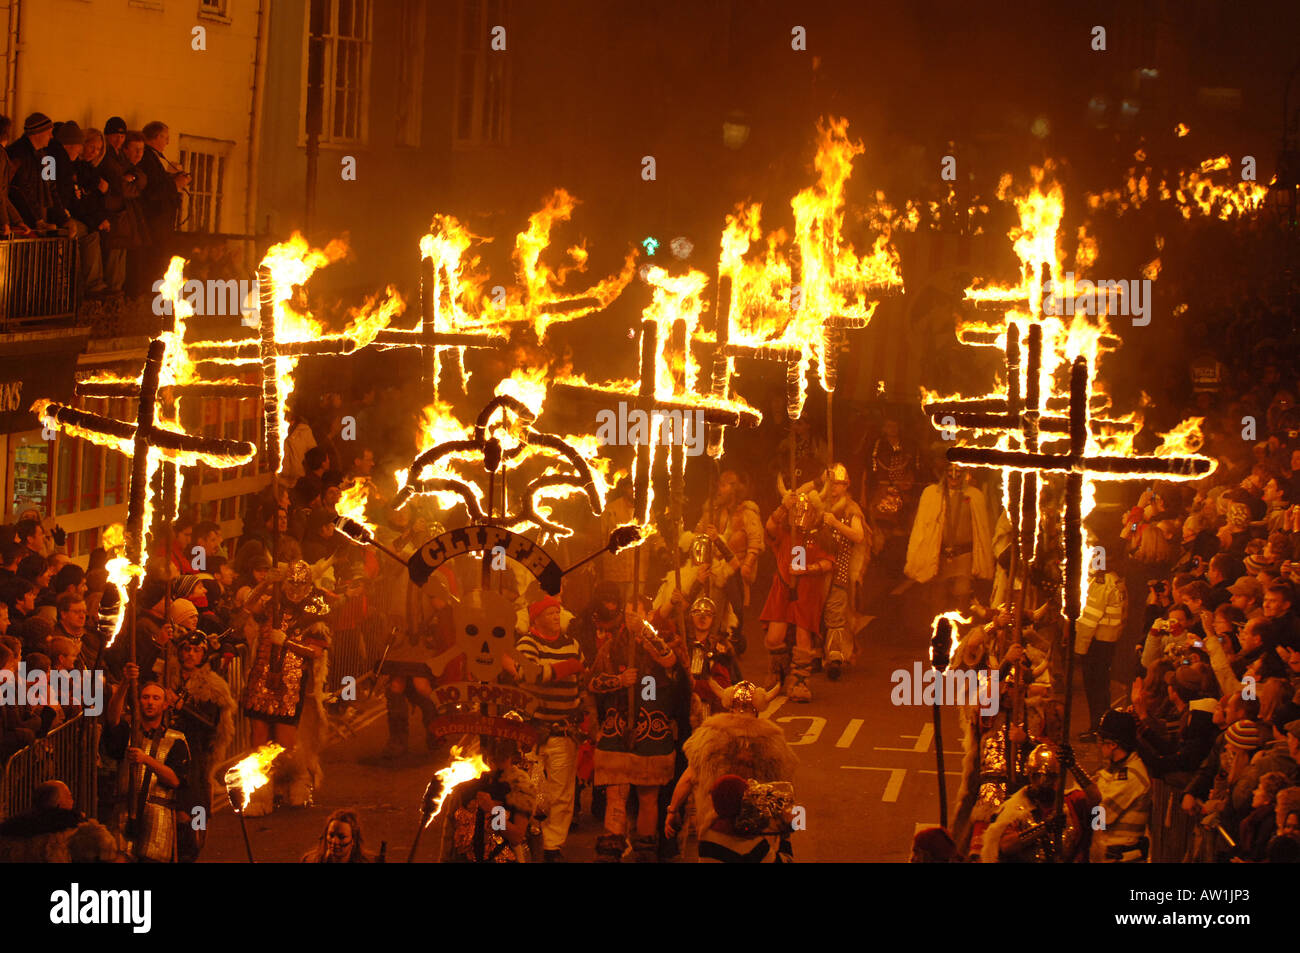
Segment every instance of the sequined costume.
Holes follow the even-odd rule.
[[[278,617],[263,632],[257,643],[245,688],[243,706],[247,716],[274,723],[297,725],[302,715],[305,700],[310,696],[317,674],[313,660],[291,649],[293,644],[327,648],[330,641],[330,633],[325,621],[330,611],[322,590],[313,588],[299,604],[286,599],[282,600]],[[283,632],[288,638],[283,644],[276,644],[275,631]],[[318,665],[325,665],[323,657]]]
[[[595,756],[595,784],[663,785],[671,782],[675,771],[677,724],[669,705],[675,693],[669,690],[669,679],[684,676],[678,665],[670,672],[661,667],[651,652],[663,657],[672,651],[647,625],[635,638],[624,623],[601,647],[594,664],[590,688],[597,697],[598,727]],[[638,672],[638,682],[630,688],[620,684],[619,675],[630,665]],[[652,678],[657,688],[653,693],[644,691],[646,677]],[[631,699],[633,729],[629,739],[629,695]]]
[[[505,808],[507,822],[515,822],[519,817],[531,819],[537,805],[537,789],[528,775],[518,767],[512,765],[491,772],[479,779],[461,784],[449,796],[442,812],[445,819],[440,859],[445,863],[503,863],[526,862],[530,859],[526,843],[511,843],[500,823],[494,823],[494,812],[497,807]],[[485,810],[477,798],[480,792],[486,793],[492,804],[492,810]]]

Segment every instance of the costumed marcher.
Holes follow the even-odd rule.
[[[715,491],[701,515],[695,531],[709,538],[721,540],[727,550],[739,560],[738,571],[721,580],[731,612],[736,618],[733,628],[733,640],[738,633],[742,641],[735,643],[739,653],[743,655],[743,642],[745,609],[750,603],[750,589],[757,577],[758,564],[764,545],[763,523],[758,506],[754,501],[745,499],[739,475],[734,470],[725,470],[719,476]]]
[[[440,856],[442,863],[505,863],[529,861],[528,830],[537,807],[537,791],[527,773],[515,763],[519,748],[512,739],[486,737],[481,738],[481,752],[489,768],[488,772],[476,779],[462,783],[449,792],[441,810],[445,819]]]
[[[693,682],[693,690],[711,715],[722,711],[721,691],[742,680],[740,668],[728,634],[718,623],[716,606],[713,600],[705,596],[699,596],[690,607],[688,623],[687,646],[689,653],[689,672]]]
[[[598,731],[594,756],[595,784],[606,785],[605,834],[597,839],[598,862],[619,862],[625,850],[628,827],[626,804],[631,787],[636,789],[638,808],[633,851],[638,862],[655,862],[658,850],[658,788],[671,782],[675,773],[678,726],[672,709],[676,694],[668,689],[672,671],[680,662],[674,651],[645,623],[627,619],[621,612],[609,639],[601,646],[593,665],[590,689],[596,697]]]
[[[519,667],[520,679],[542,700],[533,718],[540,730],[536,752],[543,778],[538,793],[547,814],[541,825],[545,861],[552,862],[563,860],[562,852],[573,818],[576,780],[577,746],[575,738],[582,715],[581,676],[585,664],[576,639],[561,631],[561,602],[553,596],[547,596],[529,605],[530,631],[516,640],[516,650],[521,660]]]
[[[1086,858],[1089,813],[1084,792],[1077,788],[1067,792],[1062,815],[1055,815],[1055,798],[1062,771],[1062,764],[1054,745],[1043,743],[1035,747],[1028,756],[1025,767],[1028,782],[1003,803],[991,820],[985,833],[980,858],[982,862],[1025,862],[1038,863],[1055,862],[1059,856],[1066,862],[1076,862]]]
[[[790,493],[767,521],[766,531],[776,562],[777,571],[760,617],[767,627],[764,641],[769,653],[770,672],[775,686],[781,690],[789,680],[787,695],[792,701],[811,702],[812,695],[808,682],[812,672],[814,634],[819,630],[829,574],[835,562],[817,542],[818,529],[822,524],[822,516],[812,496]],[[790,645],[790,626],[795,629],[793,652]]]
[[[719,621],[734,643],[741,622],[733,604],[732,582],[736,577],[741,562],[720,537],[683,533],[681,537],[682,549],[689,554],[689,560],[667,573],[653,601],[653,608],[662,618],[669,619],[679,625],[678,607],[683,603],[688,607],[701,597],[709,598],[716,606],[726,607]]]
[[[211,816],[211,795],[216,768],[223,760],[234,734],[235,701],[225,679],[212,672],[207,664],[209,645],[203,631],[182,632],[176,643],[180,669],[178,683],[173,690],[177,696],[171,715],[171,725],[185,735],[189,747],[191,762],[188,783],[179,796],[181,813],[193,815],[194,807],[202,808],[204,818]],[[193,862],[197,859],[205,841],[206,825],[195,831],[193,824],[181,824],[180,862]]]
[[[1012,688],[991,651],[994,640],[987,637],[986,628],[977,626],[967,632],[954,655],[954,667],[976,671],[979,676],[996,680],[997,705],[984,710],[971,706],[961,708],[964,754],[962,777],[952,829],[961,856],[976,860],[982,855],[985,832],[991,819],[1007,799],[1011,775],[1023,777],[1027,756],[1038,740],[1012,721]],[[1007,647],[1001,666],[1008,668],[1025,657],[1025,647],[1013,644]],[[1008,772],[1008,751],[1012,760],[1012,771]]]
[[[341,809],[333,812],[328,818],[316,846],[301,857],[300,863],[375,863],[377,858],[365,850],[361,828],[356,812],[349,810]]]
[[[868,532],[862,511],[849,493],[850,483],[847,468],[837,462],[827,472],[827,486],[822,498],[824,505],[824,523],[831,542],[829,548],[833,558],[830,588],[824,606],[826,674],[832,681],[839,678],[845,665],[852,663],[855,653],[857,590],[863,579],[870,553]]]
[[[749,682],[741,682],[723,691],[724,712],[708,717],[682,745],[689,764],[674,790],[664,829],[670,836],[683,826],[687,799],[693,794],[696,827],[699,834],[699,857],[700,861],[749,862],[789,862],[792,858],[788,818],[774,811],[758,809],[760,805],[792,804],[792,781],[798,761],[779,725],[757,716],[774,696]]]
[[[386,679],[385,696],[387,712],[388,739],[382,752],[384,758],[399,758],[407,752],[410,727],[410,708],[412,704],[420,712],[425,731],[426,748],[430,751],[442,751],[444,746],[430,728],[437,714],[433,688],[435,682],[456,682],[464,677],[463,662],[452,662],[436,680],[428,663],[449,647],[454,637],[451,611],[459,586],[451,565],[445,564],[431,574],[426,584],[419,590],[406,592],[407,603],[414,603],[419,609],[405,626],[396,627],[382,658],[378,674]]]
[[[250,742],[256,748],[273,739],[287,750],[277,761],[279,779],[287,785],[287,803],[294,806],[309,806],[313,790],[323,778],[318,757],[324,724],[323,697],[331,633],[326,620],[330,610],[323,591],[314,586],[309,565],[300,559],[290,567],[278,606],[269,606],[251,655],[252,659],[243,697],[244,713],[250,721]],[[275,793],[270,783],[254,792],[244,816],[263,816],[273,810]]]
[[[916,584],[930,584],[928,620],[948,610],[964,610],[970,606],[974,579],[991,579],[993,575],[991,536],[984,494],[966,482],[962,469],[956,465],[949,465],[942,480],[926,487],[921,496],[908,545],[904,574]]]
[[[126,794],[125,850],[136,862],[171,863],[178,861],[178,824],[189,820],[177,815],[177,794],[186,785],[190,767],[190,754],[185,735],[165,725],[166,695],[164,687],[156,681],[147,681],[138,689],[139,711],[139,735],[134,739],[132,721],[123,717],[125,702],[132,682],[139,678],[139,667],[129,662],[124,665],[124,678],[116,687],[105,713],[106,725],[100,742],[108,756],[126,762]]]

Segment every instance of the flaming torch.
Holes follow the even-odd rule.
[[[269,766],[285,749],[278,744],[271,742],[260,747],[228,769],[223,778],[230,804],[239,821],[249,862],[255,863],[243,813],[251,801],[253,793],[270,783]]]
[[[948,612],[938,616],[933,620],[930,644],[930,664],[940,676],[949,668],[952,654],[958,643],[956,624],[968,624],[971,620],[955,612]],[[940,814],[939,826],[947,829],[948,806],[941,725],[941,708],[939,702],[940,692],[935,692],[932,708],[939,794]]]
[[[426,788],[422,801],[421,820],[407,858],[408,864],[414,861],[421,835],[438,815],[447,796],[460,784],[480,777],[489,771],[490,767],[478,752],[466,757],[459,745],[451,748],[452,762],[436,772]]]

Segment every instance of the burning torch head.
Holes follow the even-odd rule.
[[[313,584],[310,567],[305,561],[299,560],[292,565],[284,582],[284,596],[291,602],[295,604],[301,603],[310,594]]]

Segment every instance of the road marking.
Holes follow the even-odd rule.
[[[873,750],[882,751],[890,751],[916,753],[925,753],[929,751],[934,732],[932,724],[923,723],[920,734],[916,736],[906,735],[899,735],[903,738],[915,738],[916,741],[912,748],[885,747],[877,746]]]
[[[936,775],[937,771],[930,769],[924,769],[919,771],[920,774]],[[945,770],[945,775],[963,776],[963,771],[949,771]]]
[[[897,802],[907,770],[903,768],[891,768],[850,765],[842,765],[841,768],[847,770],[886,771],[890,773],[890,777],[881,798],[883,802]]]
[[[841,748],[849,748],[852,744],[864,723],[864,719],[854,718],[849,721],[847,726],[836,743],[836,747]]]
[[[761,718],[770,718],[783,706],[787,699],[786,695],[779,695],[773,699],[759,716]]]
[[[927,753],[931,750],[934,734],[933,724],[923,723],[920,734],[915,736],[903,734],[898,736],[905,739],[916,738],[915,744],[910,748],[876,746],[873,750],[880,751],[889,751],[911,753]],[[945,749],[944,753],[953,755],[962,756],[966,753],[962,750],[951,750]]]
[[[792,746],[814,744],[819,738],[826,725],[827,718],[818,716],[786,716],[774,720],[779,723],[787,723],[807,719],[810,723],[807,729],[803,731],[797,740],[788,743]]]

